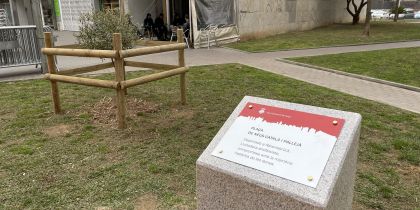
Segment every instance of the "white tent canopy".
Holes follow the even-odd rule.
[[[207,38],[203,36],[207,33],[204,29],[210,25],[214,25],[219,28],[215,31],[215,37],[211,36],[210,44],[212,45],[216,44],[215,40],[219,43],[223,43],[235,41],[239,38],[238,29],[236,22],[236,13],[235,0],[190,0],[186,1],[189,5],[188,10],[184,12],[189,15],[191,26],[191,32],[190,34],[195,47],[202,47],[207,45]],[[151,13],[153,18],[162,13],[166,14],[166,22],[170,24],[175,12],[173,8],[182,1],[170,0],[128,0],[126,3],[126,10],[133,18],[133,22],[139,26],[143,26],[143,21],[147,13]]]
[[[235,41],[239,38],[238,34],[236,4],[236,0],[83,0],[76,1],[72,0],[58,0],[61,12],[61,30],[77,31],[80,25],[79,18],[82,13],[98,10],[109,4],[114,8],[120,5],[124,5],[124,11],[132,16],[132,22],[139,27],[143,26],[143,21],[147,13],[151,13],[153,18],[157,17],[161,13],[166,14],[166,22],[170,24],[174,16],[177,12],[181,15],[189,14],[191,28],[190,33],[191,40],[195,47],[207,46],[208,42],[207,35],[209,30],[205,30],[209,25],[216,26],[217,29],[211,32],[210,44],[213,45],[217,43],[222,43]],[[124,4],[120,2],[124,1]]]
[[[237,25],[237,20],[235,0],[190,0],[190,8],[194,42],[194,47],[198,48],[208,45],[206,44],[215,45],[220,43],[224,43],[236,41],[239,39],[239,31]],[[211,24],[215,30],[208,32]],[[211,36],[209,40],[207,36]]]

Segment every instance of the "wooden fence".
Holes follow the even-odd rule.
[[[116,89],[116,99],[118,128],[122,129],[126,128],[126,90],[131,87],[162,79],[180,74],[180,83],[181,101],[183,105],[186,104],[186,74],[188,70],[185,64],[184,50],[186,46],[184,42],[182,29],[177,30],[178,39],[178,43],[159,46],[139,48],[135,49],[123,50],[122,45],[121,34],[117,33],[113,34],[113,50],[68,49],[64,48],[54,48],[52,42],[52,36],[50,32],[45,33],[45,47],[41,51],[47,56],[48,68],[49,73],[45,74],[45,78],[51,82],[51,87],[54,111],[57,115],[62,113],[59,94],[58,82],[68,83],[105,88]],[[55,56],[97,57],[98,58],[111,58],[115,62],[111,62],[67,70],[57,71],[55,63]],[[124,60],[127,58],[144,55],[178,50],[178,65],[170,65],[132,61]],[[116,77],[114,81],[77,77],[73,75],[96,71],[105,69],[115,67],[115,73]],[[125,79],[125,66],[148,68],[160,70],[166,70],[161,72],[128,80]]]

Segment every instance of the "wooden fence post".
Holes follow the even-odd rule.
[[[180,73],[180,85],[181,97],[181,101],[182,105],[185,105],[186,103],[186,73],[182,73],[181,75]],[[185,61],[184,52],[184,48],[178,50],[178,65],[181,67],[185,67]],[[178,43],[184,43],[184,36],[183,29],[178,29],[177,32],[177,39]]]
[[[50,79],[51,86],[51,90],[53,101],[54,110],[55,114],[61,114],[62,112],[60,102],[59,94],[58,85],[56,81],[51,81]],[[48,70],[49,74],[56,74],[56,68],[54,59],[54,55],[47,55],[47,62]],[[53,46],[52,38],[52,34],[51,32],[48,32],[44,33],[45,38],[44,43],[45,41],[45,47],[48,48],[52,48]]]
[[[121,82],[125,80],[124,61],[121,57],[120,52],[122,49],[122,43],[121,34],[119,33],[114,33],[113,36],[113,49],[117,51],[117,55],[114,62],[115,68],[116,82]],[[117,93],[116,101],[117,109],[117,113],[118,129],[122,129],[126,128],[126,105],[125,90],[120,87],[118,87],[116,91]]]

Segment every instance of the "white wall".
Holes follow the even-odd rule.
[[[346,5],[346,0],[257,0],[237,0],[236,2],[238,14],[238,25],[242,39],[263,37],[286,32],[291,31],[307,30],[317,27],[334,23],[351,22],[351,17],[345,9]],[[361,17],[361,21],[364,19],[364,12]]]
[[[344,0],[338,0],[335,5],[335,9],[336,13],[335,17],[336,23],[347,23],[352,22],[352,16],[347,12],[346,7],[346,1]],[[363,23],[365,19],[366,15],[366,5],[360,15],[360,22],[358,23]],[[359,1],[355,1],[359,4],[361,2]]]
[[[63,26],[62,30],[66,30],[77,31],[79,26],[79,19],[80,13],[83,13],[91,11],[94,9],[99,10],[100,6],[98,0],[80,0],[78,5],[75,2],[75,0],[60,0],[61,6],[61,14],[63,17]],[[159,13],[163,12],[162,0],[125,0],[125,9],[126,13],[131,15],[133,23],[137,24],[137,26],[141,26],[145,17],[147,13],[152,13],[153,20]],[[18,1],[24,1],[20,0]]]

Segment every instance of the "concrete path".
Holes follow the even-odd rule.
[[[300,57],[313,56],[322,55],[335,54],[353,52],[359,52],[379,50],[389,49],[402,48],[416,47],[420,47],[420,41],[410,41],[408,42],[384,43],[383,44],[361,45],[350,46],[334,47],[330,47],[311,49],[294,50],[286,51],[281,51],[265,53],[260,53],[268,56],[280,58],[285,58]]]
[[[383,103],[414,112],[420,113],[420,93],[360,79],[345,76],[310,68],[275,61],[276,58],[283,58],[287,57],[298,56],[296,51],[275,52],[263,53],[248,53],[240,52],[235,50],[219,48],[214,48],[210,50],[202,49],[186,52],[187,64],[191,66],[198,65],[233,63],[239,63],[278,74],[332,89],[342,92]],[[298,50],[302,56],[306,56],[326,54],[333,54],[347,52],[354,52],[359,48],[363,51],[367,51],[371,47],[376,50],[381,49],[397,48],[402,46],[409,47],[420,46],[420,41],[416,42],[411,42],[371,45],[329,48],[302,50]],[[177,62],[176,53],[170,52],[163,55],[151,55],[142,57],[140,60],[148,62],[159,62],[169,64],[173,64]]]
[[[414,112],[420,113],[420,93],[404,89],[368,81],[346,76],[310,68],[298,66],[281,62],[275,63],[266,62],[263,60],[255,62],[248,62],[247,65],[279,74],[300,80],[346,93],[390,105]]]
[[[318,70],[280,62],[274,59],[279,58],[309,56],[374,50],[389,49],[407,47],[420,47],[420,41],[415,41],[411,42],[391,43],[384,44],[338,47],[334,47],[315,49],[296,50],[261,53],[248,53],[230,49],[221,48],[186,50],[186,63],[190,66],[219,64],[230,63],[239,63],[296,79],[364,98],[377,101],[417,113],[420,113],[420,93],[377,83]],[[59,68],[63,69],[96,64],[103,62],[101,59],[92,59],[68,57],[60,57],[58,60]],[[133,58],[130,60],[169,64],[177,64],[177,59],[176,52],[167,52],[164,53]],[[113,72],[113,68],[94,73]],[[128,71],[138,70],[138,68],[127,68]],[[0,77],[0,81],[5,80]],[[26,77],[20,79],[29,79]],[[12,79],[15,80],[20,77]]]

